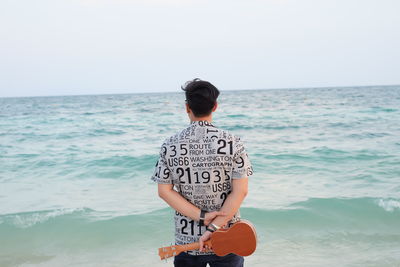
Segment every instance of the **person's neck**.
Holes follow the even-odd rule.
[[[210,113],[210,115],[202,117],[199,117],[191,116],[190,119],[191,122],[200,121],[208,121],[210,124],[212,121],[212,116]]]

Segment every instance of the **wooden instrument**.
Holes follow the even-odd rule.
[[[249,222],[245,220],[242,220],[232,225],[229,229],[221,229],[213,233],[208,241],[204,244],[211,247],[214,253],[219,256],[223,256],[232,253],[242,256],[249,256],[255,251],[257,243],[257,238],[254,226]],[[182,245],[174,245],[172,246],[159,248],[159,255],[161,259],[166,259],[173,256],[176,256],[182,252],[190,250],[196,250],[200,248],[199,242]]]

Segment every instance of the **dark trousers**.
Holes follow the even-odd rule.
[[[244,260],[242,256],[240,256],[233,254],[229,254],[225,256],[209,255],[202,255],[196,256],[190,255],[184,252],[183,252],[176,256],[175,255],[174,264],[175,267],[206,267],[207,263],[208,263],[210,267],[243,267]]]

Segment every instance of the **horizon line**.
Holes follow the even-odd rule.
[[[370,87],[393,87],[400,86],[400,84],[385,84],[387,85],[381,84],[383,85],[358,85],[336,86],[329,86],[307,87],[292,87],[270,88],[255,88],[235,89],[231,89],[221,90],[222,92],[243,91],[250,91],[271,90],[281,90],[296,89],[294,90],[303,89],[316,89],[339,88],[351,88]],[[63,97],[72,96],[70,97],[77,96],[86,96],[121,95],[145,94],[175,93],[179,93],[181,91],[152,91],[148,92],[140,92],[116,93],[84,94],[76,94],[66,95],[62,94],[58,95],[45,95],[11,96],[0,96],[0,98],[22,98],[45,97]]]

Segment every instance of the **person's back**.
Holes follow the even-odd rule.
[[[240,139],[228,132],[215,127],[211,122],[211,111],[215,110],[217,106],[216,102],[219,92],[214,86],[216,92],[206,88],[205,93],[203,88],[212,85],[205,81],[194,80],[186,87],[187,109],[191,122],[189,126],[166,140],[162,146],[157,164],[152,179],[159,184],[159,194],[169,205],[175,209],[175,243],[179,245],[199,241],[203,242],[210,238],[212,232],[223,226],[227,227],[239,219],[238,209],[247,191],[247,177],[252,174],[252,168]],[[175,266],[184,266],[197,260],[200,264],[190,266],[206,266],[202,262],[209,262],[212,266],[216,266],[210,257],[220,260],[224,260],[210,252],[211,251],[201,251],[191,251],[186,255],[180,255],[175,258]],[[230,266],[241,266],[243,259],[235,255],[228,255],[225,261],[235,265]],[[196,105],[201,109],[206,110],[203,114],[196,109]],[[194,257],[190,255],[211,255]],[[188,95],[188,88],[191,89]]]

